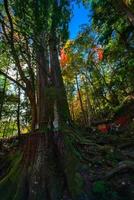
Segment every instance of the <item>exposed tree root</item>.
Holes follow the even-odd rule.
[[[132,140],[128,142],[124,144],[124,143],[119,146],[120,149],[123,149],[129,147],[134,146],[134,140]]]
[[[134,162],[132,161],[123,161],[119,163],[118,166],[111,171],[107,174],[105,175],[107,176],[103,177],[103,179],[107,179],[105,180],[112,178],[115,174],[120,173],[123,171],[121,170],[129,169],[133,171],[134,171]]]
[[[83,185],[83,181],[78,171],[78,157],[77,152],[70,141],[69,136],[63,137],[62,134],[57,133],[57,135],[45,134],[34,134],[27,137],[23,148],[23,152],[18,151],[15,157],[13,158],[12,167],[7,176],[3,178],[0,182],[0,199],[3,200],[47,200],[76,199],[78,200],[82,191]]]
[[[128,157],[130,159],[134,159],[134,152],[124,152],[121,154],[125,157]]]

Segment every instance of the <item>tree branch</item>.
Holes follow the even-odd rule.
[[[25,91],[27,89],[17,81],[2,71],[0,69],[0,75],[2,75],[6,77],[8,79],[16,84],[20,87]]]
[[[6,35],[5,35],[11,47],[13,57],[15,61],[15,63],[18,68],[19,73],[21,77],[24,82],[29,88],[31,87],[31,83],[30,82],[26,77],[23,70],[22,69],[19,58],[16,51],[14,44],[14,39],[13,37],[14,33],[14,29],[12,19],[9,11],[8,0],[4,0],[4,5],[5,9],[9,22],[11,29],[10,35],[11,39],[10,40],[6,33],[5,28],[3,23],[3,30]]]

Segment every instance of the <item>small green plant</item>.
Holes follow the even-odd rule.
[[[104,193],[106,190],[106,186],[104,181],[96,181],[93,186],[93,192],[96,193]]]
[[[109,199],[110,200],[119,200],[117,192],[112,190],[108,185],[106,182],[102,181],[96,181],[93,186],[92,191],[94,195],[95,195],[97,199],[105,200]]]

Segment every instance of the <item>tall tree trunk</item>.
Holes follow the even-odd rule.
[[[45,38],[41,35],[40,47],[38,49],[36,53],[37,57],[37,93],[38,99],[37,97],[38,111],[38,117],[39,129],[42,131],[46,130],[48,128],[49,118],[49,108],[48,110],[49,105],[48,98],[49,94],[48,83],[48,61],[46,56],[47,54],[47,49],[44,49],[43,45],[43,41],[41,41]]]
[[[73,122],[75,120],[74,107],[74,103],[72,102],[70,106],[71,113],[72,115],[71,114],[72,117]]]
[[[87,79],[84,79],[84,76],[82,79],[84,84],[85,94],[86,92],[86,97],[87,111],[87,126],[90,127],[91,125],[92,110],[91,102],[90,101],[89,92],[88,83]],[[87,70],[86,72],[86,77],[87,75]]]
[[[88,93],[86,94],[87,96],[87,124],[89,128],[91,125],[91,106],[90,99],[88,95]]]
[[[55,87],[56,92],[57,106],[59,117],[60,124],[61,126],[67,122],[71,122],[71,118],[69,110],[69,106],[68,105],[66,93],[65,89],[61,72],[60,68],[59,57],[57,49],[57,43],[55,30],[53,30],[52,33],[51,37],[49,43],[50,41],[50,59],[51,67],[52,81]]]
[[[0,101],[1,100],[0,104],[1,102],[0,107],[0,121],[2,117],[2,113],[4,102],[6,91],[6,86],[7,80],[6,76],[4,82],[3,91],[1,93]]]
[[[21,135],[20,130],[20,88],[18,86],[18,100],[17,113],[17,124],[18,134],[19,139],[20,137],[20,133]]]
[[[80,91],[79,86],[78,79],[76,75],[76,84],[79,97],[80,105],[82,113],[85,126],[86,126],[87,122],[86,123],[86,118],[84,109],[82,100]]]

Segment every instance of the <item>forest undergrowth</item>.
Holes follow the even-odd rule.
[[[80,133],[77,130],[74,134],[73,131],[66,130],[65,133],[71,136],[73,151],[80,162],[77,167],[78,171],[77,176],[79,184],[84,184],[84,191],[87,196],[83,195],[78,199],[87,199],[104,200],[108,199],[115,200],[133,200],[134,194],[133,187],[134,189],[134,152],[133,147],[134,141],[133,130],[125,130],[124,132],[109,134],[103,134],[98,132],[94,133],[88,131],[84,131]],[[70,189],[75,190],[74,181],[72,184],[73,188],[69,189],[66,180],[64,170],[61,170],[61,166],[64,168],[65,161],[68,166],[70,157],[69,157],[68,161],[58,160],[57,155],[52,152],[47,153],[45,148],[48,142],[42,133],[39,138],[38,136],[39,132],[30,136],[27,134],[22,136],[21,144],[17,138],[1,139],[0,154],[0,160],[1,164],[0,169],[0,175],[1,179],[0,184],[0,193],[4,195],[2,200],[10,199],[10,192],[16,191],[13,200],[14,199],[18,199],[17,192],[20,196],[20,190],[22,195],[21,199],[27,199],[25,195],[29,194],[29,199],[36,199],[32,193],[32,190],[36,190],[35,193],[39,195],[39,191],[43,191],[41,187],[45,188],[44,175],[49,181],[49,185],[47,182],[48,193],[52,195],[49,199],[74,199],[69,194]],[[41,159],[45,159],[49,154],[52,159],[48,159],[45,167],[42,163],[46,163]],[[61,154],[64,147],[58,141],[58,143]],[[57,195],[57,190],[59,194],[64,190],[62,198]],[[8,184],[12,184],[11,191],[8,190]],[[31,189],[27,187],[30,181],[36,185],[30,184]],[[43,153],[40,157],[37,155],[41,150]],[[84,180],[79,180],[79,172],[83,179]],[[16,181],[20,180],[16,190]],[[67,173],[70,177],[70,172],[68,167]],[[58,184],[59,189],[55,188],[55,184]],[[77,163],[71,161],[72,165]],[[31,169],[32,174],[28,173]],[[7,188],[8,193],[4,192]],[[52,174],[49,178],[48,174]],[[49,144],[50,146],[51,141],[50,139]],[[39,182],[40,187],[37,186]],[[70,169],[73,169],[71,165]],[[39,173],[40,169],[42,173]],[[66,159],[68,158],[66,154]],[[49,173],[50,171],[54,173]],[[41,174],[41,177],[38,175]]]

